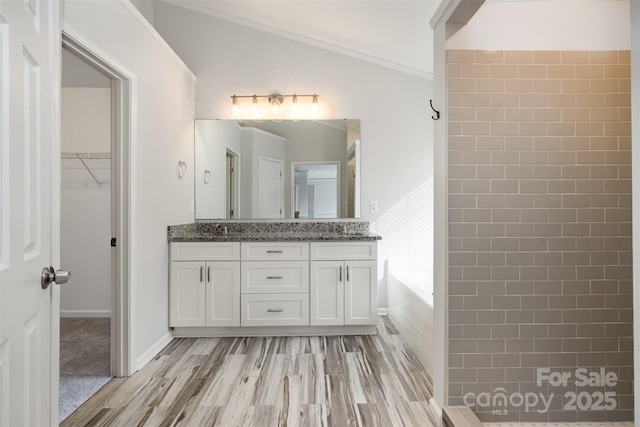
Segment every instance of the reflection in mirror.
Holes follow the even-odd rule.
[[[359,218],[360,211],[360,121],[351,119],[339,120],[263,121],[195,120],[195,219],[335,218]]]
[[[340,202],[339,194],[340,182],[339,178],[340,162],[292,162],[291,166],[294,172],[291,188],[292,192],[291,197],[294,202],[294,218],[334,219],[338,217]]]

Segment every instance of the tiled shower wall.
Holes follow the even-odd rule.
[[[448,54],[449,126],[448,154],[449,294],[448,328],[449,338],[449,405],[469,404],[483,421],[599,421],[632,420],[632,306],[630,52],[626,51],[489,51],[449,50]],[[584,385],[583,377],[592,378]]]

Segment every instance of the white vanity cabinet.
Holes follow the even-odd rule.
[[[305,326],[309,324],[309,242],[241,242],[242,265],[241,326]]]
[[[377,246],[375,242],[312,242],[310,249],[310,324],[317,326],[344,325],[375,325],[377,320]]]
[[[169,327],[225,327],[240,326],[240,245],[236,242],[173,242],[170,246],[170,269],[169,292],[170,303],[169,318]]]
[[[245,241],[233,242],[219,241],[205,242],[171,241],[170,246],[169,323],[175,336],[228,336],[374,334],[377,320],[377,241],[338,240],[334,241]]]

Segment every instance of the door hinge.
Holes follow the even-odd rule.
[[[114,237],[112,237],[110,242],[110,246],[112,247],[116,247],[116,238]]]
[[[280,177],[284,176],[283,175],[282,171],[281,173],[280,171]]]

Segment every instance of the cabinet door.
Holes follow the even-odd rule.
[[[345,325],[372,325],[377,323],[377,274],[376,261],[345,261]]]
[[[169,284],[170,302],[170,308],[169,325],[173,327],[182,327],[205,326],[205,297],[206,289],[204,278],[205,263],[201,262],[188,262],[172,262],[170,267],[171,271]]]
[[[311,273],[310,282],[310,325],[344,325],[344,291],[343,286],[345,275],[344,262],[340,261],[315,261],[310,263],[310,269]]]
[[[240,262],[206,262],[206,280],[207,284],[206,301],[206,321],[204,326],[216,326],[221,327],[236,326],[240,326]]]

